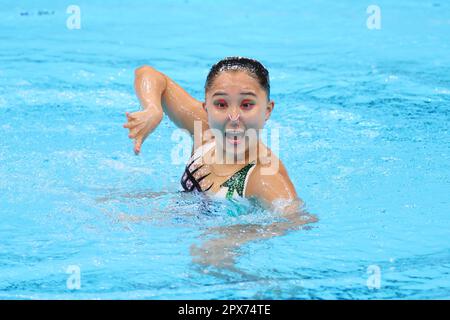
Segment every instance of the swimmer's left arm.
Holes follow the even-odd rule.
[[[303,210],[303,202],[298,197],[285,169],[281,163],[281,168],[276,174],[270,175],[261,175],[262,172],[256,168],[249,181],[246,194],[249,197],[256,198],[262,205],[270,210],[280,213],[280,216],[286,220],[274,222],[268,225],[244,224],[213,228],[208,229],[207,233],[217,233],[224,236],[218,239],[214,239],[207,242],[200,248],[193,248],[192,254],[198,257],[196,261],[202,264],[213,265],[223,267],[228,267],[233,266],[236,254],[233,250],[238,248],[243,244],[252,241],[270,238],[283,235],[292,230],[297,230],[302,228],[305,224],[317,222],[317,218]]]
[[[285,223],[275,223],[270,226],[280,231],[283,229],[288,230],[309,223],[318,221],[316,217],[304,211],[303,207],[304,203],[298,196],[294,186],[290,179],[286,169],[279,159],[273,157],[273,161],[278,161],[277,171],[273,173],[269,171],[267,167],[262,166],[258,166],[250,177],[247,188],[246,196],[250,198],[255,198],[261,205],[267,209],[278,213],[288,221]]]

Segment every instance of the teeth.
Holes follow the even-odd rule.
[[[227,135],[231,135],[238,136],[245,134],[242,132],[226,132]]]

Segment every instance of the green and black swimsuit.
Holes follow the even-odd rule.
[[[191,157],[183,175],[181,179],[181,184],[185,192],[199,191],[208,193],[214,184],[207,186],[203,189],[200,184],[203,179],[207,177],[210,173],[197,179],[194,177],[194,173],[204,166],[200,164],[203,158],[203,155],[215,147],[215,140],[197,148]],[[214,195],[222,198],[231,199],[239,197],[245,197],[245,192],[250,174],[255,167],[255,163],[251,162],[235,173],[227,180],[220,185],[220,190]]]

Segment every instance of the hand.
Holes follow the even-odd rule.
[[[126,112],[127,122],[122,126],[129,129],[129,133],[128,137],[131,139],[135,139],[134,150],[136,155],[140,153],[142,144],[150,133],[157,127],[162,118],[162,114],[153,111],[149,109],[145,110],[131,113]]]

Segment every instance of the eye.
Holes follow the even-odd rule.
[[[214,101],[214,106],[215,106],[222,109],[222,108],[226,108],[227,105],[225,100],[216,100],[218,101]]]
[[[255,104],[255,102],[254,101],[244,100],[241,105],[242,108],[245,109],[251,109]]]

